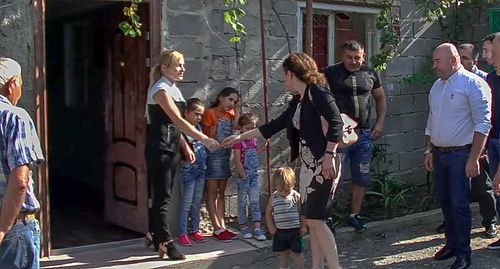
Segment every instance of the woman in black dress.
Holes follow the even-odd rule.
[[[223,142],[223,146],[228,146],[242,140],[261,137],[267,139],[283,129],[287,129],[287,137],[290,143],[292,161],[299,156],[301,163],[300,181],[301,207],[301,215],[305,220],[309,229],[312,255],[312,268],[322,268],[325,257],[330,269],[340,268],[335,240],[326,223],[326,208],[327,202],[336,188],[340,175],[340,161],[336,152],[339,141],[341,141],[343,124],[339,111],[323,74],[318,71],[316,63],[311,57],[303,53],[293,53],[282,63],[284,86],[294,97],[285,111],[275,119],[251,131],[229,137]]]

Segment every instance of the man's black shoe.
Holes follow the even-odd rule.
[[[468,257],[457,257],[455,261],[451,266],[450,269],[465,269],[469,268],[471,264],[471,260],[470,256]]]
[[[454,255],[453,251],[445,246],[444,247],[439,250],[439,251],[435,253],[434,258],[434,260],[439,261],[446,260],[451,258],[455,256]]]
[[[446,228],[446,223],[444,220],[443,223],[439,225],[436,229],[436,233],[440,234],[445,232]]]
[[[490,224],[486,226],[485,227],[485,236],[488,238],[495,238],[497,234],[497,232],[495,224]]]

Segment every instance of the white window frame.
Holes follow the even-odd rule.
[[[373,19],[367,21],[365,29],[367,29],[365,38],[366,42],[365,47],[365,51],[367,56],[367,60],[378,52],[379,48],[379,36],[380,34],[375,25],[375,19],[381,10],[380,8],[355,6],[324,3],[313,3],[313,11],[325,14],[329,14],[328,23],[328,65],[331,65],[335,63],[335,49],[334,45],[335,31],[335,20],[334,18],[335,12],[340,12],[355,13],[365,15],[371,15]],[[303,35],[302,37],[303,25],[303,14],[306,4],[304,1],[297,1],[297,42],[296,46],[298,51],[302,51]]]

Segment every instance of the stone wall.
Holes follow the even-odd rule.
[[[33,71],[33,67],[34,63],[33,54],[34,49],[33,44],[32,9],[31,0],[22,0],[16,1],[11,0],[0,3],[0,56],[14,59],[21,65],[23,81],[23,95],[20,101],[19,106],[23,107],[34,117],[34,99],[35,93],[33,87],[34,76]]]

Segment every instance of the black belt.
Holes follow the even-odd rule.
[[[435,149],[440,152],[443,153],[452,152],[465,149],[468,149],[472,147],[472,144],[469,144],[461,146],[441,147],[435,146]]]

